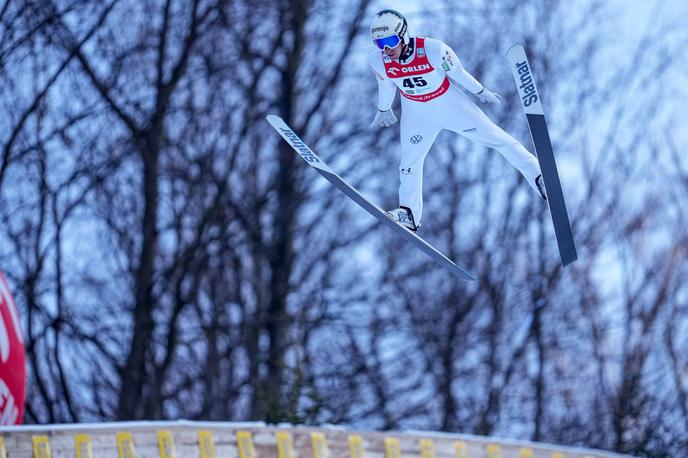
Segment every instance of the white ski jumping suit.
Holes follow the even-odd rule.
[[[401,157],[399,168],[400,177],[399,204],[412,210],[416,224],[420,224],[423,208],[422,193],[423,165],[425,158],[441,129],[451,130],[485,146],[498,150],[527,180],[533,189],[537,189],[534,180],[541,173],[537,159],[516,140],[491,121],[467,94],[457,88],[452,82],[461,86],[468,92],[475,94],[483,89],[482,84],[466,71],[452,49],[440,40],[412,36],[408,43],[410,54],[404,61],[397,61],[385,56],[381,49],[370,52],[369,61],[378,78],[378,110],[383,111],[390,110],[398,87],[401,94],[402,113],[400,123]]]

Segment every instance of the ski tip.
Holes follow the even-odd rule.
[[[266,117],[267,122],[275,129],[279,131],[280,128],[287,128],[286,124],[284,122],[281,117],[278,116],[273,114],[268,114]]]
[[[524,49],[523,45],[517,43],[508,48],[507,52],[506,53],[507,56],[514,51]]]

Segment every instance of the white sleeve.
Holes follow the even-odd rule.
[[[386,111],[390,109],[394,100],[396,93],[397,86],[390,80],[388,78],[382,77],[375,71],[378,85],[378,101],[377,106],[379,111]]]
[[[374,62],[374,58],[380,59],[379,55],[371,56],[369,62],[375,74],[378,85],[378,99],[377,108],[381,111],[386,111],[391,109],[397,90],[396,84],[384,75],[384,68],[377,68],[381,67]]]
[[[483,85],[467,71],[466,71],[457,55],[448,45],[438,40],[431,40],[431,46],[426,46],[428,55],[431,65],[442,68],[450,79],[470,92],[474,94],[478,93],[483,90]]]

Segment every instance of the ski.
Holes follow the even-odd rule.
[[[541,170],[547,195],[547,199],[558,244],[562,264],[563,268],[577,259],[577,253],[558,173],[549,134],[540,99],[526,54],[522,45],[514,45],[507,51],[507,55],[519,94],[522,105],[525,111],[536,154]]]
[[[456,276],[464,280],[477,281],[475,277],[457,265],[431,245],[413,232],[400,225],[389,217],[386,212],[368,200],[354,188],[347,183],[340,177],[318,156],[313,152],[281,118],[275,115],[268,115],[267,119],[270,124],[307,164],[314,168],[317,172],[365,210],[403,238],[418,248],[440,265],[448,269]]]

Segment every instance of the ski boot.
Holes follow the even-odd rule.
[[[416,232],[419,226],[420,225],[416,225],[412,212],[409,207],[400,206],[399,208],[392,210],[386,212],[393,220],[399,223],[411,231]]]
[[[547,198],[543,180],[542,175],[538,175],[535,179],[535,184],[537,189],[540,194],[541,197],[545,200],[547,200]]]

